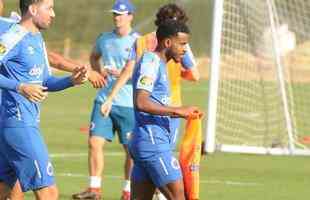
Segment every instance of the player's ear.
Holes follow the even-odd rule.
[[[165,48],[170,48],[172,44],[171,38],[165,38],[164,41]]]
[[[31,4],[33,5],[30,5],[28,9],[30,13],[32,16],[36,16],[37,14],[37,6],[35,4]]]

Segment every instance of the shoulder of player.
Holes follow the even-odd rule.
[[[1,17],[0,15],[0,22],[11,23],[13,23],[11,24],[18,22],[16,20],[9,18],[5,17]]]
[[[19,43],[20,43],[29,32],[28,30],[17,24],[14,24],[5,32],[0,36],[0,54],[2,51],[2,55],[3,53],[12,49]]]
[[[114,34],[112,30],[111,32],[103,32],[98,35],[97,40],[106,40],[112,38]]]
[[[149,66],[155,67],[159,67],[160,62],[160,58],[159,57],[156,53],[149,51],[148,51],[144,53],[141,59],[142,61],[142,63],[147,63],[151,65]]]

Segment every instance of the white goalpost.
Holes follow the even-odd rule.
[[[309,143],[310,133],[310,1],[304,0],[215,0],[214,4],[213,27],[210,77],[207,126],[206,133],[206,151],[210,153],[217,151],[244,153],[287,155],[310,155],[310,147]]]

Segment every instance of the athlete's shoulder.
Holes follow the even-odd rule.
[[[97,36],[97,40],[105,40],[115,37],[115,35],[113,31],[109,32],[104,32],[100,33],[98,37]]]
[[[159,56],[156,53],[148,51],[144,53],[141,59],[141,65],[144,65],[148,67],[149,68],[159,68],[160,64],[160,60]]]
[[[30,32],[21,26],[17,24],[14,24],[5,32],[1,35],[0,36],[0,54],[2,55],[6,53],[8,51],[14,48],[18,43],[22,41],[25,36]]]

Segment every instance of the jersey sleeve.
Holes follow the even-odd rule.
[[[140,71],[139,76],[137,80],[137,84],[136,88],[139,89],[145,90],[151,93],[153,90],[154,84],[157,78],[159,69],[160,61],[159,63],[159,58],[155,57],[155,54],[151,53],[145,53],[143,57],[140,64]]]
[[[186,69],[190,69],[196,65],[196,62],[193,54],[191,49],[189,45],[187,44],[186,48],[186,52],[182,60],[182,67]]]

